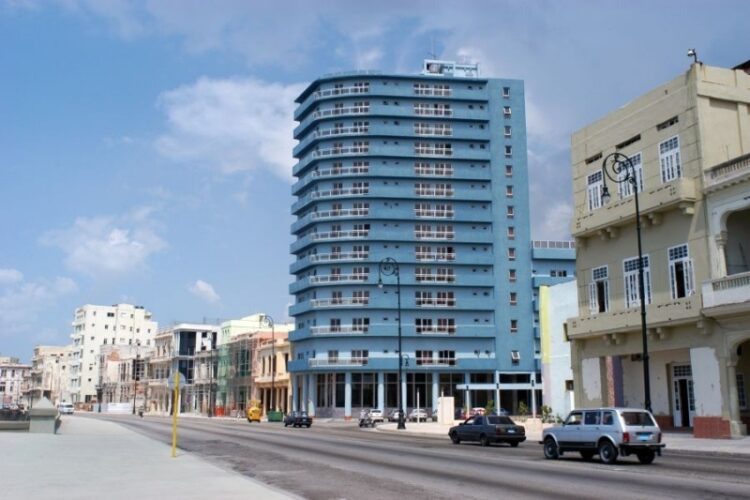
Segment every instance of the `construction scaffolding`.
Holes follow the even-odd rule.
[[[258,333],[244,333],[230,339],[219,347],[217,402],[217,414],[221,413],[234,416],[239,412],[241,416],[246,409],[248,401],[254,398],[254,368],[257,364],[258,345],[260,340]]]

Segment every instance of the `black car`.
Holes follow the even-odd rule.
[[[305,427],[309,428],[312,424],[312,417],[309,416],[307,412],[303,411],[295,411],[286,415],[284,419],[284,426],[286,427],[290,425],[294,427]]]
[[[487,416],[481,415],[475,415],[457,426],[451,427],[449,431],[449,437],[454,444],[458,444],[462,441],[477,441],[483,446],[487,446],[491,443],[496,442],[498,443],[503,442],[508,443],[513,447],[526,440],[525,429],[523,426],[517,425],[507,416],[492,415]]]

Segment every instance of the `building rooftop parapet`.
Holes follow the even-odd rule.
[[[726,187],[744,182],[750,181],[750,153],[748,153],[724,162],[709,169],[704,174],[704,185],[703,189],[705,193],[713,192]]]

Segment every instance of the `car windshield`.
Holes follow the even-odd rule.
[[[498,425],[514,425],[514,422],[509,418],[505,416],[489,416],[488,418],[487,416],[488,422],[489,424]]]
[[[656,426],[650,414],[646,412],[640,411],[628,411],[626,412],[622,412],[622,417],[624,421],[626,426]]]

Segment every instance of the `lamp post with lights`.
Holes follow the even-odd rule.
[[[382,289],[383,285],[382,276],[395,276],[397,289],[398,351],[398,385],[397,389],[398,407],[398,422],[397,429],[401,430],[406,429],[404,411],[402,401],[402,363],[403,365],[402,347],[401,288],[400,281],[399,264],[395,259],[388,257],[380,261],[379,266],[379,272],[378,287]]]
[[[644,393],[644,406],[646,410],[651,411],[651,400],[648,345],[644,274],[644,266],[642,248],[639,196],[639,185],[642,181],[630,158],[622,153],[614,152],[605,157],[602,163],[603,181],[603,187],[601,197],[603,204],[608,204],[611,198],[606,182],[607,178],[618,184],[629,184],[633,192],[635,207],[638,256],[638,286],[641,310],[642,357],[643,365]]]

